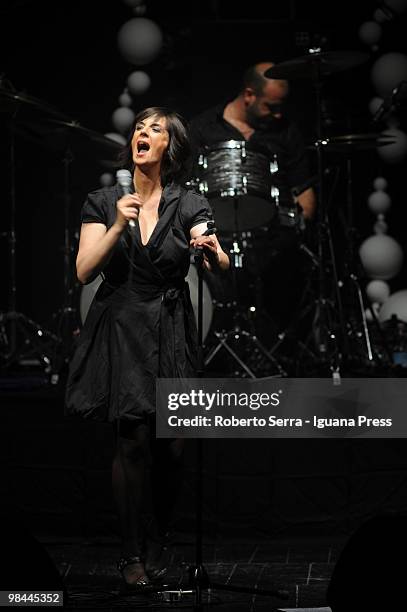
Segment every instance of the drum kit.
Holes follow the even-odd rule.
[[[355,337],[358,344],[362,344],[363,359],[371,365],[374,360],[359,280],[352,268],[356,266],[354,261],[348,268],[352,297],[357,310],[355,329],[349,329],[349,321],[345,319],[342,294],[331,233],[325,189],[326,171],[325,155],[338,152],[345,158],[350,158],[355,152],[371,150],[394,142],[393,137],[374,133],[348,134],[328,137],[323,133],[322,106],[322,83],[325,76],[357,66],[367,61],[369,55],[358,52],[323,52],[314,48],[308,55],[276,65],[266,71],[265,76],[274,79],[308,79],[312,84],[315,96],[316,118],[316,140],[311,147],[317,154],[317,175],[301,190],[292,190],[293,202],[288,204],[281,199],[278,186],[279,160],[252,148],[249,141],[228,140],[204,148],[199,156],[194,186],[207,197],[213,208],[217,227],[227,245],[229,239],[233,281],[230,296],[222,300],[213,300],[215,310],[212,336],[215,340],[206,356],[205,365],[209,366],[213,358],[221,351],[228,353],[231,373],[248,377],[269,376],[302,375],[305,370],[298,369],[298,361],[280,354],[285,338],[298,334],[300,321],[311,314],[312,331],[304,342],[299,336],[290,348],[291,352],[311,359],[313,372],[331,371],[333,377],[339,377],[344,357],[348,357],[351,351],[349,344]],[[256,248],[257,234],[277,217],[280,225],[290,226],[296,230],[300,250],[308,256],[310,273],[318,276],[313,294],[307,282],[302,299],[302,308],[287,329],[277,331],[273,342],[266,347],[259,339],[263,332],[256,325],[256,319],[266,321],[265,325],[275,325],[270,317],[264,317],[254,294],[251,302],[243,305],[239,289],[239,276],[245,267],[245,259],[248,249]],[[307,188],[316,184],[318,198],[316,254],[304,242],[305,223],[293,199]],[[229,308],[226,325],[217,328],[216,310],[225,311],[225,306]],[[247,284],[247,274],[242,282]],[[253,287],[258,284],[254,278]]]
[[[309,79],[314,87],[316,112],[316,140],[311,146],[317,155],[318,172],[309,184],[318,185],[317,252],[310,250],[302,239],[304,221],[293,198],[292,206],[281,201],[278,185],[279,160],[251,147],[249,141],[227,140],[202,150],[197,161],[198,174],[192,181],[193,187],[207,197],[214,211],[217,230],[230,252],[232,275],[231,289],[227,295],[221,295],[209,274],[204,282],[204,338],[207,342],[206,367],[223,350],[228,354],[232,373],[254,378],[265,375],[284,376],[291,373],[290,364],[277,354],[285,338],[293,329],[280,331],[270,346],[261,343],[256,325],[261,309],[254,294],[243,306],[240,293],[242,283],[247,284],[246,260],[250,249],[256,246],[257,236],[275,219],[295,229],[300,238],[301,249],[310,260],[312,273],[317,272],[319,288],[304,308],[304,312],[314,311],[312,347],[298,339],[296,348],[327,365],[332,372],[338,374],[341,364],[341,356],[346,352],[349,335],[345,321],[325,198],[325,156],[332,152],[346,155],[361,150],[370,150],[392,142],[391,137],[382,137],[375,133],[351,134],[328,137],[324,135],[321,113],[322,77],[363,64],[368,58],[367,54],[356,52],[322,52],[315,48],[307,55],[275,65],[264,74],[268,77],[278,79]],[[70,167],[77,150],[86,146],[98,151],[105,157],[116,157],[122,146],[112,140],[84,127],[42,101],[19,92],[8,82],[0,82],[0,110],[10,116],[10,229],[7,234],[10,254],[10,285],[8,311],[0,314],[0,340],[4,366],[18,362],[24,354],[34,355],[57,380],[62,361],[67,359],[63,347],[62,322],[73,317],[83,323],[100,279],[81,290],[78,317],[75,301],[76,288],[72,263],[72,239],[70,229]],[[56,333],[49,331],[16,310],[16,234],[15,229],[16,201],[15,152],[16,133],[41,142],[52,149],[63,153],[64,173],[64,304],[58,315],[59,323]],[[192,265],[188,276],[194,309],[197,309],[197,274]],[[370,343],[364,311],[362,306],[359,314],[367,353]],[[326,260],[330,263],[332,277],[326,278]],[[218,327],[218,312],[227,313]],[[249,285],[256,287],[258,278],[249,278]],[[359,282],[353,274],[353,283]]]

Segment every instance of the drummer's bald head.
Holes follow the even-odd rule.
[[[276,79],[269,79],[264,76],[265,71],[274,66],[274,63],[270,62],[260,62],[249,67],[243,75],[242,92],[247,88],[252,89],[257,97],[263,93],[266,86],[271,84],[280,94],[283,98],[288,92],[288,84],[286,80]]]

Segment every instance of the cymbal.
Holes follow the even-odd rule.
[[[22,112],[24,113],[32,111],[42,114],[59,118],[66,121],[68,117],[47,103],[37,98],[21,93],[0,87],[0,112],[6,112],[18,116]]]
[[[331,152],[362,151],[375,149],[379,147],[395,143],[395,138],[391,135],[372,133],[366,133],[362,134],[350,134],[328,137],[315,142],[308,148],[315,149],[322,145],[324,151]]]
[[[117,155],[124,147],[115,141],[97,132],[84,127],[78,122],[74,120],[63,121],[58,119],[49,119],[26,127],[19,132],[24,136],[24,130],[31,139],[36,138],[44,146],[50,149],[63,152],[69,149],[74,153],[92,148],[104,153]]]
[[[264,76],[268,78],[276,79],[317,78],[321,76],[325,76],[335,72],[345,70],[366,62],[369,58],[369,54],[363,52],[345,51],[336,51],[334,52],[321,52],[313,53],[291,60],[277,64],[265,71]]]

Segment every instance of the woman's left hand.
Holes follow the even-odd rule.
[[[210,271],[218,269],[220,264],[220,260],[217,247],[218,244],[217,239],[210,235],[208,236],[201,236],[191,239],[190,244],[192,248],[203,248],[203,263],[206,269]]]

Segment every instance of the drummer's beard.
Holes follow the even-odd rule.
[[[269,130],[278,127],[282,119],[277,119],[271,114],[264,116],[259,116],[256,111],[253,107],[248,107],[246,111],[247,121],[250,126],[256,130]]]

